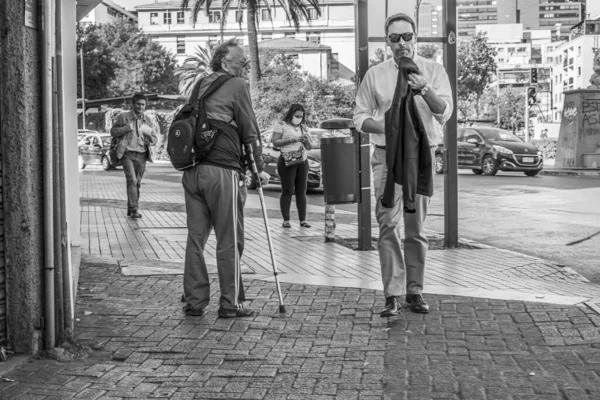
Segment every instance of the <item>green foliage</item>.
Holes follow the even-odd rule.
[[[557,143],[557,139],[542,138],[544,139],[531,139],[528,141],[539,149],[542,153],[544,159],[556,159]]]
[[[142,33],[133,22],[122,20],[105,24],[91,25],[83,29],[77,27],[78,42],[83,44],[86,97],[91,99],[129,95],[138,92],[169,94],[177,94],[177,81],[174,74],[176,63],[175,57],[159,44],[153,42],[149,36]]]
[[[83,46],[83,52],[85,80],[85,97],[89,99],[104,98],[110,95],[106,82],[108,82],[115,78],[118,65],[113,56],[113,50],[102,38],[101,30],[99,25],[90,25],[84,28],[77,26],[77,50],[78,54],[77,61],[77,96],[81,99],[81,58],[79,54]]]
[[[179,80],[179,93],[183,96],[189,97],[196,83],[212,72],[210,67],[210,63],[212,56],[212,48],[210,47],[204,48],[200,46],[196,46],[194,54],[186,58],[182,66],[178,67],[175,74]]]
[[[470,40],[459,42],[457,60],[457,94],[459,105],[459,109],[467,109],[469,106],[460,103],[469,103],[474,108],[476,119],[480,119],[481,115],[481,106],[480,102],[484,93],[494,78],[497,66],[494,58],[497,53],[495,49],[488,44],[486,33],[479,33]]]
[[[302,104],[306,110],[306,119],[309,126],[317,127],[322,120],[341,117],[352,118],[352,106],[355,96],[355,89],[353,85],[349,86],[342,85],[332,81],[322,80],[301,72],[298,64],[280,52],[272,50],[261,50],[261,61],[264,73],[263,78],[253,90],[253,97],[255,113],[261,130],[268,129],[278,122],[293,103]]]
[[[500,118],[500,127],[504,129],[512,130],[524,125],[525,97],[524,89],[520,88],[507,87],[501,90],[499,98]]]
[[[370,59],[369,60],[369,68],[381,63],[386,60],[386,54],[384,49],[382,48],[377,48],[375,51],[374,57]]]
[[[435,59],[436,56],[438,51],[438,47],[434,44],[430,43],[423,43],[417,45],[417,54],[422,57],[429,59]]]
[[[458,108],[458,119],[463,120],[488,120],[490,119],[497,120],[497,96],[495,88],[487,88],[481,96],[479,103],[479,118],[476,113],[476,101],[474,97],[470,98],[465,101],[459,101]]]

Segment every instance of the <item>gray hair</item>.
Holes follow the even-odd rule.
[[[388,33],[389,27],[393,22],[400,21],[405,21],[411,24],[414,33],[416,33],[416,25],[414,20],[409,15],[402,13],[397,13],[387,18],[385,24],[385,34],[387,37]]]
[[[230,48],[239,46],[236,38],[232,38],[222,43],[214,50],[212,60],[211,58],[210,66],[213,72],[218,72],[223,70],[222,63],[225,58],[229,53]]]

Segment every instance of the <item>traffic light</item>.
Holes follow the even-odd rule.
[[[537,89],[534,87],[528,87],[527,90],[527,102],[530,107],[536,104],[537,102]]]
[[[537,68],[531,68],[530,73],[530,83],[534,84],[538,83],[538,72]]]

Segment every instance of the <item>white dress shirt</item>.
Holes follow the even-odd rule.
[[[367,70],[356,97],[356,104],[354,112],[354,125],[360,131],[365,120],[371,118],[378,122],[383,122],[385,118],[385,113],[391,106],[397,82],[398,67],[393,57]],[[437,145],[441,140],[441,131],[442,127],[452,114],[453,106],[451,87],[447,73],[442,65],[432,60],[415,55],[413,59],[429,85],[446,104],[443,114],[433,114],[422,96],[415,96],[415,100],[431,145]],[[371,142],[380,146],[385,146],[385,134],[371,134]]]

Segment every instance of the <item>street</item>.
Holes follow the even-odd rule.
[[[527,177],[521,173],[500,172],[496,177],[478,176],[466,170],[459,170],[459,238],[474,240],[488,245],[536,256],[571,268],[593,282],[600,283],[600,235],[576,245],[565,246],[570,242],[586,237],[600,230],[600,209],[597,202],[600,197],[600,180],[592,177],[548,176]],[[435,175],[435,193],[431,201],[426,228],[439,232],[444,232],[443,175]],[[171,182],[180,181],[180,173],[174,170],[169,163],[150,165],[145,176]],[[324,205],[322,190],[309,191],[308,204]],[[279,185],[267,185],[264,190],[265,196],[278,198],[280,194]],[[337,205],[335,209],[356,212],[356,204]]]

